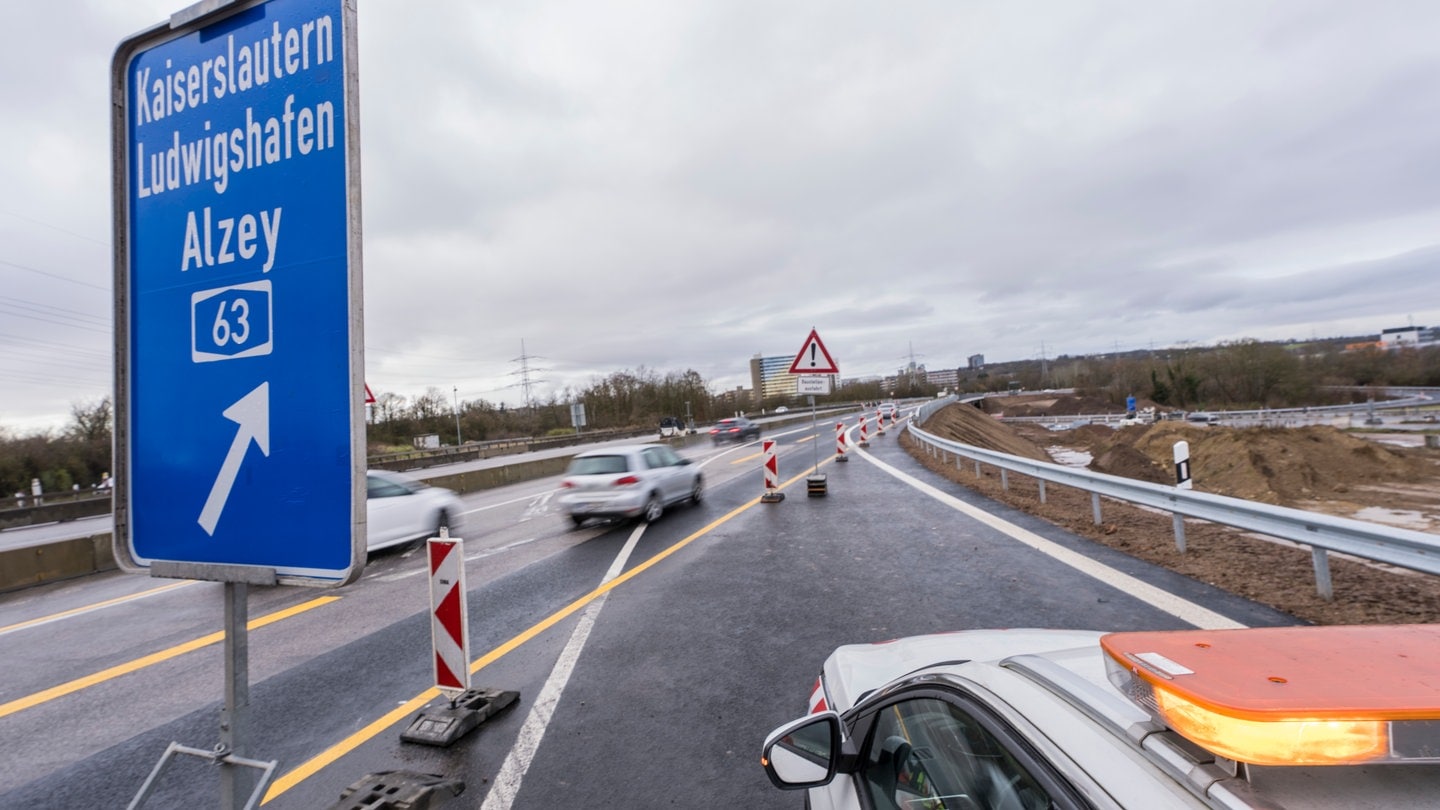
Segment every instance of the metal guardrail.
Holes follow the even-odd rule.
[[[1379,411],[1389,411],[1401,409],[1416,409],[1437,404],[1435,396],[1440,393],[1440,389],[1410,388],[1383,390],[1390,399],[1348,404],[1300,407],[1205,411],[1226,421],[1233,420],[1283,421],[1288,419],[1327,416],[1359,415]],[[1005,417],[1005,421],[1036,423],[1085,422],[1108,424],[1127,419],[1127,414],[1123,411],[1091,414]]]
[[[1328,552],[1335,552],[1431,574],[1440,574],[1440,536],[1417,531],[1128,479],[1051,463],[1041,462],[991,451],[938,437],[917,427],[938,409],[954,402],[954,397],[923,405],[906,429],[933,454],[954,455],[958,467],[962,458],[979,465],[986,464],[1006,470],[1039,479],[1043,503],[1045,482],[1072,487],[1091,493],[1094,523],[1101,524],[1100,498],[1105,497],[1173,514],[1178,550],[1185,551],[1183,518],[1187,516],[1297,543],[1311,547],[1318,593],[1327,600],[1334,597],[1329,571]]]

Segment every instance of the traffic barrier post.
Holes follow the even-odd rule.
[[[779,491],[778,462],[775,448],[777,443],[772,439],[763,439],[762,444],[762,453],[765,490],[760,499],[764,503],[777,503],[784,500],[784,493]]]
[[[401,735],[402,741],[443,747],[447,747],[497,713],[515,703],[519,696],[517,691],[471,688],[467,606],[463,541],[449,536],[447,527],[440,527],[440,536],[427,539],[427,549],[430,577],[432,652],[435,687],[447,697],[448,705],[426,709],[419,714]]]
[[[848,456],[846,455],[844,427],[843,423],[837,422],[835,426],[836,438],[836,462],[848,462]]]

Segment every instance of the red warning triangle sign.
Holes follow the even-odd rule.
[[[838,368],[821,341],[817,331],[813,328],[789,369],[790,374],[839,374]]]

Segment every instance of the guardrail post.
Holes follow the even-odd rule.
[[[975,476],[977,479],[981,477],[981,464],[977,459],[975,462]]]
[[[1002,490],[1008,491],[1008,472],[1003,466],[1000,470]]]
[[[1099,493],[1091,493],[1093,520],[1094,525],[1103,525],[1102,515],[1100,497]]]
[[[1318,595],[1327,602],[1333,600],[1333,589],[1328,562],[1328,551],[1322,548],[1312,546],[1312,557]]]
[[[1046,482],[1042,479],[1037,479],[1039,487],[1039,499],[1041,504],[1045,504],[1047,502],[1046,497]]]
[[[1184,523],[1184,517],[1178,512],[1173,513],[1174,533],[1177,549],[1182,554],[1186,552],[1186,543]]]

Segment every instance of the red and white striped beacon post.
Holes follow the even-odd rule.
[[[882,410],[878,409],[876,411],[876,418],[877,428],[876,433],[877,437],[883,435],[885,431],[884,428],[884,415]]]
[[[449,537],[447,528],[441,527],[439,537],[427,539],[427,553],[429,563],[435,686],[453,702],[456,697],[470,689],[467,600],[466,594],[463,544],[460,539]]]
[[[778,461],[775,449],[776,443],[773,439],[764,439],[762,443],[762,464],[764,472],[765,491],[760,500],[765,503],[778,503],[784,499],[784,493],[779,492]]]
[[[868,440],[867,417],[862,413],[859,419],[859,439],[857,443],[858,447],[865,448],[869,446]]]
[[[848,458],[845,447],[846,442],[844,431],[844,424],[838,421],[835,426],[836,440],[836,462],[848,462]]]

